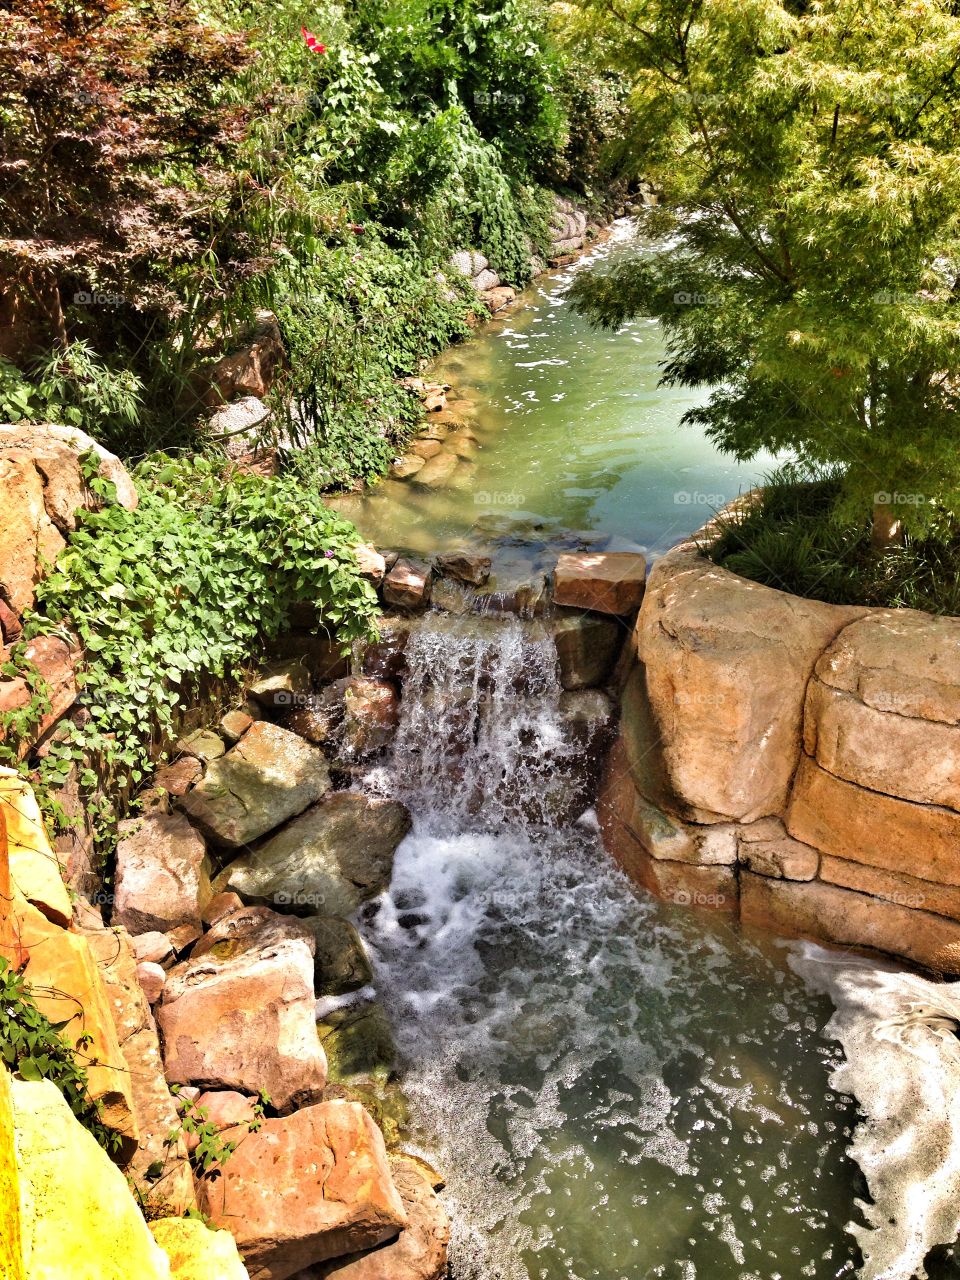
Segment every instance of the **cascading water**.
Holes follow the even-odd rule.
[[[410,633],[400,730],[389,763],[369,774],[367,786],[404,798],[414,814],[414,830],[398,851],[390,892],[366,909],[362,924],[396,1034],[419,1147],[448,1177],[445,1195],[454,1223],[452,1274],[458,1280],[789,1280],[855,1275],[860,1259],[856,1242],[844,1229],[863,1186],[844,1152],[857,1113],[848,1098],[830,1092],[826,1077],[841,1062],[839,1050],[820,1037],[832,1007],[787,967],[785,945],[740,934],[715,917],[638,896],[605,856],[589,813],[577,821],[557,798],[557,777],[573,787],[584,760],[554,668],[553,648],[534,622],[429,614]]]

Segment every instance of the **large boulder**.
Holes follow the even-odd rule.
[[[805,749],[824,770],[859,786],[918,803],[960,809],[960,618],[934,618],[910,610],[873,615],[844,629],[818,663],[806,697]]]
[[[432,573],[429,566],[425,566],[401,557],[384,577],[382,590],[385,603],[411,610],[425,608],[429,601],[432,582]]]
[[[119,460],[79,429],[52,424],[0,425],[0,503],[5,515],[0,530],[0,593],[18,614],[33,604],[35,586],[41,575],[41,562],[52,563],[65,544],[65,535],[76,528],[77,509],[97,510],[104,504],[85,484],[79,461],[81,454],[92,453],[97,457],[99,476],[115,484],[117,501],[129,510],[137,506],[137,496],[131,478]]]
[[[257,311],[254,328],[242,346],[205,367],[200,374],[200,388],[203,401],[211,409],[243,397],[255,397],[262,400],[270,390],[277,372],[285,363],[285,349],[279,324],[274,314],[266,310]]]
[[[102,1122],[118,1135],[123,1156],[130,1157],[139,1139],[130,1072],[121,1050],[107,992],[88,940],[51,923],[38,910],[16,897],[13,906],[14,930],[20,952],[26,959],[25,976],[33,991],[37,1007],[52,1023],[63,1024],[60,1033],[70,1046],[83,1036],[88,1037],[84,1051],[90,1097],[99,1106]]]
[[[247,1271],[242,1262],[233,1237],[225,1230],[213,1231],[197,1218],[166,1218],[151,1222],[150,1229],[155,1240],[168,1258],[171,1280],[249,1280]]]
[[[284,725],[313,743],[334,745],[341,757],[348,760],[365,759],[386,747],[392,739],[399,721],[399,699],[395,688],[391,683],[366,676],[351,676],[333,682],[312,699],[310,706],[298,708],[285,717]]]
[[[121,1172],[87,1130],[75,1119],[63,1095],[51,1081],[28,1082],[11,1080],[20,1190],[22,1244],[25,1275],[32,1280],[153,1280],[171,1280],[167,1256],[153,1239]]]
[[[192,1174],[177,1111],[165,1078],[156,1025],[140,981],[138,961],[129,935],[122,929],[86,929],[84,935],[93,953],[111,1006],[118,1041],[129,1075],[133,1111],[138,1131],[138,1143],[124,1169],[142,1205],[152,1213],[183,1213],[196,1206]]]
[[[330,782],[326,761],[321,751],[293,733],[269,722],[259,721],[252,725],[237,745],[219,759],[211,762],[203,779],[183,800],[183,807],[194,822],[214,842],[226,848],[238,848],[266,834],[316,801],[329,790]]]
[[[405,1156],[390,1156],[390,1169],[409,1223],[396,1240],[364,1253],[354,1254],[321,1265],[317,1270],[317,1280],[443,1280],[447,1273],[447,1250],[450,1232],[449,1219],[427,1176],[418,1162]]]
[[[638,655],[645,670],[646,693],[661,747],[659,753],[682,816],[704,822],[733,819],[744,821],[783,811],[801,749],[802,714],[807,683],[820,656],[844,625],[865,615],[864,609],[840,607],[793,596],[741,578],[711,563],[695,551],[683,546],[663,557],[652,570],[636,630]]]
[[[113,921],[135,934],[168,931],[184,925],[193,926],[197,937],[202,932],[201,913],[211,896],[205,841],[184,815],[153,812],[139,818],[124,820],[119,824]]]
[[[42,739],[48,731],[74,704],[78,693],[75,669],[81,653],[76,644],[54,635],[41,635],[29,642],[23,650],[23,666],[39,677],[45,690],[46,706],[29,738],[20,741],[19,756],[24,757],[32,745]],[[0,713],[12,713],[28,706],[33,697],[31,685],[22,674],[0,681]],[[5,736],[0,729],[0,740]]]
[[[646,563],[643,555],[631,552],[577,552],[561,554],[554,573],[553,599],[556,604],[624,617],[639,608],[644,594],[646,574]]]
[[[309,939],[293,935],[259,949],[219,952],[216,948],[169,971],[157,1017],[162,1035],[167,1079],[183,1084],[248,1092],[266,1091],[280,1112],[320,1100],[326,1081],[326,1064],[314,1023],[313,948]]]
[[[4,1064],[0,1064],[0,1275],[5,1280],[24,1280],[20,1216],[20,1194],[11,1086],[11,1078]]]
[[[894,872],[903,872],[941,884],[960,885],[960,814],[953,809],[914,803],[867,789],[837,778],[804,754],[795,781],[787,818],[789,834],[826,854]]]
[[[229,1228],[243,1255],[252,1280],[283,1280],[316,1263],[374,1247],[396,1237],[408,1223],[403,1204],[391,1178],[382,1136],[370,1117],[358,1103],[336,1100],[305,1108],[289,1116],[264,1121],[258,1131],[248,1134],[220,1170],[217,1179],[201,1183],[201,1204],[214,1226]]]
[[[31,786],[16,770],[0,767],[0,796],[8,850],[10,879],[15,889],[54,923],[67,926],[72,918],[72,905],[61,875],[60,867],[48,839],[41,814]]]
[[[410,828],[410,814],[400,802],[372,798],[353,791],[333,792],[253,852],[236,859],[218,876],[217,887],[238,893],[242,898],[271,903],[303,913],[322,913],[330,915],[351,915],[362,902],[380,893],[389,885],[395,850]]]

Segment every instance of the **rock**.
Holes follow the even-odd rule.
[[[116,501],[128,510],[136,509],[137,495],[132,480],[120,460],[79,429],[59,425],[24,423],[0,426],[0,505],[5,513],[0,532],[0,593],[14,612],[20,614],[34,603],[34,589],[41,573],[41,560],[52,564],[65,544],[64,535],[77,528],[76,515],[77,509],[99,510],[104,502],[85,485],[78,460],[82,454],[92,452],[99,458],[98,474],[115,486]]]
[[[817,876],[820,860],[818,852],[809,846],[784,835],[781,839],[770,841],[763,840],[744,843],[740,857],[742,865],[754,873],[774,878],[801,881],[811,881]]]
[[[446,1212],[417,1161],[398,1154],[388,1159],[394,1184],[400,1196],[408,1223],[396,1240],[365,1253],[349,1255],[321,1265],[317,1280],[443,1280],[447,1273],[447,1255],[450,1227]]]
[[[409,812],[399,803],[346,791],[332,793],[256,850],[235,860],[218,876],[218,886],[230,888],[245,898],[272,903],[289,909],[336,915],[351,915],[362,902],[380,893],[389,885],[396,848],[411,827]]]
[[[11,1085],[17,1140],[18,1169],[21,1195],[21,1225],[25,1275],[38,1280],[103,1280],[107,1278],[135,1277],[139,1280],[171,1280],[167,1258],[152,1237],[120,1171],[88,1131],[75,1119],[59,1089],[50,1081],[25,1082],[13,1078]]]
[[[474,611],[478,598],[475,592],[464,584],[441,577],[433,582],[431,604],[433,608],[462,616],[466,615]]]
[[[248,1273],[242,1262],[232,1235],[226,1230],[213,1231],[198,1219],[166,1218],[150,1223],[150,1229],[155,1240],[168,1258],[170,1270],[170,1280],[248,1280]]]
[[[479,294],[499,287],[500,283],[500,279],[497,273],[489,269],[484,269],[479,272],[473,277],[472,282],[474,288]]]
[[[482,299],[492,314],[501,311],[516,299],[516,292],[511,286],[495,286],[482,291]]]
[[[906,907],[919,909],[960,921],[960,887],[940,884],[921,879],[907,873],[890,872],[861,864],[823,855],[820,859],[819,878],[824,881]]]
[[[681,817],[707,823],[723,818],[744,821],[783,812],[799,756],[803,704],[806,688],[817,660],[841,628],[865,611],[799,598],[738,577],[683,546],[667,554],[653,567],[636,628],[637,647],[652,721],[654,750]]]
[[[4,1064],[0,1062],[0,1275],[5,1280],[24,1280],[22,1243],[21,1238],[21,1211],[10,1073]]]
[[[74,703],[77,697],[75,665],[81,656],[79,650],[58,636],[45,635],[38,637],[25,646],[23,653],[24,661],[44,682],[49,707],[42,715],[30,738],[21,743],[19,754],[22,758],[33,744],[40,741]],[[33,695],[26,680],[18,676],[0,682],[0,713],[9,713],[27,706]]]
[[[271,664],[262,675],[247,688],[248,696],[267,709],[295,706],[311,692],[312,684],[310,675],[303,661],[298,658]]]
[[[402,680],[406,673],[406,652],[410,631],[410,620],[406,618],[385,616],[379,620],[379,634],[377,639],[364,644],[360,660],[361,673],[365,676],[396,682]]]
[[[952,954],[956,966],[951,971],[960,973],[960,924],[931,913],[816,881],[802,882],[769,878],[742,871],[740,877],[741,899],[741,921],[781,935],[806,937],[828,942],[836,946],[860,948],[908,958],[918,965],[935,969],[943,963],[944,954]]]
[[[201,1184],[203,1207],[215,1226],[229,1227],[244,1258],[252,1280],[284,1280],[314,1263],[377,1246],[395,1237],[408,1221],[391,1176],[381,1135],[360,1104],[337,1100],[308,1107],[289,1116],[265,1120],[258,1132],[249,1134],[226,1163],[216,1181]]]
[[[643,598],[646,574],[646,561],[641,554],[630,552],[579,552],[563,554],[559,557],[554,575],[553,599],[555,603],[623,617],[638,609]]]
[[[347,1083],[358,1077],[362,1079],[381,1073],[388,1073],[393,1066],[396,1052],[390,1023],[382,1007],[376,1001],[363,999],[359,991],[353,996],[342,997],[332,1009],[322,1001],[318,1002],[320,1016],[317,1029],[328,1063],[328,1079],[334,1083]]]
[[[231,710],[222,717],[219,726],[222,737],[232,745],[239,741],[255,721],[247,712],[240,710]]]
[[[389,474],[393,479],[406,479],[417,474],[425,464],[424,458],[412,453],[408,453],[392,464]]]
[[[738,880],[735,867],[706,865],[670,860],[652,856],[630,829],[613,815],[605,804],[597,807],[601,817],[601,829],[605,847],[633,881],[657,896],[681,906],[692,906],[728,913],[736,913],[739,899]]]
[[[401,557],[385,577],[383,584],[383,595],[386,602],[395,606],[413,610],[425,608],[430,599],[431,573],[429,569]]]
[[[231,960],[244,953],[260,952],[291,940],[305,940],[312,956],[316,950],[313,931],[302,920],[275,912],[265,906],[241,906],[215,922],[191,952],[191,963],[210,953],[219,961]],[[232,894],[223,896],[237,897]]]
[[[100,927],[83,931],[93,954],[110,1003],[118,1041],[129,1076],[133,1111],[140,1140],[124,1168],[141,1204],[152,1213],[182,1213],[196,1206],[193,1179],[174,1101],[164,1076],[157,1030],[146,995],[139,982],[137,959],[131,937],[123,930]]]
[[[227,848],[238,848],[267,833],[317,800],[329,790],[330,782],[326,762],[321,752],[293,733],[267,722],[257,722],[250,728],[241,741],[220,759],[211,763],[203,780],[182,800],[183,807],[195,823],[216,843]]]
[[[75,1045],[81,1034],[90,1037],[84,1056],[87,1063],[88,1093],[100,1105],[102,1122],[119,1136],[125,1156],[133,1152],[139,1137],[128,1067],[122,1054],[108,996],[88,940],[49,922],[35,907],[14,900],[14,930],[21,952],[28,957],[25,972],[38,1008],[53,1023],[65,1023],[60,1032],[69,1045]]]
[[[166,979],[166,973],[159,963],[152,962],[143,962],[138,964],[136,972],[138,981],[145,997],[150,1005],[157,1004],[162,994]]]
[[[411,453],[420,458],[425,462],[442,453],[443,447],[438,439],[427,439],[418,439],[413,442],[410,448]]]
[[[950,809],[918,804],[873,792],[833,777],[804,754],[795,782],[787,819],[788,832],[795,838],[833,856],[895,872],[906,871],[923,879],[950,885],[960,885],[960,814]]]
[[[211,896],[205,841],[182,814],[150,813],[141,818],[128,819],[119,823],[113,922],[124,926],[131,933],[165,932],[188,925],[201,935],[201,911]]]
[[[154,777],[154,786],[161,789],[170,795],[181,797],[203,776],[203,768],[200,759],[188,754],[173,763],[160,767]]]
[[[442,449],[437,455],[433,457],[411,478],[414,485],[431,488],[442,487],[450,482],[459,465],[459,461],[455,453]]]
[[[215,893],[201,913],[202,922],[209,927],[214,926],[221,918],[243,909],[243,904],[238,895],[228,892]]]
[[[0,768],[0,805],[5,826],[9,861],[9,875],[14,888],[50,920],[66,927],[72,917],[72,904],[62,878],[59,862],[49,842],[37,802],[30,784],[12,768]]]
[[[480,586],[486,583],[490,576],[492,561],[490,556],[467,551],[439,554],[437,558],[437,565],[441,572],[469,585]]]
[[[174,957],[174,948],[168,936],[161,932],[154,931],[139,935],[132,938],[132,943],[137,961],[141,963],[151,963],[162,964],[167,961],[172,961]]]
[[[446,398],[444,392],[438,388],[430,391],[424,396],[423,403],[425,411],[429,413],[443,411],[446,406]]]
[[[285,364],[285,350],[279,325],[275,316],[268,310],[257,311],[254,327],[244,345],[203,368],[199,378],[199,391],[204,404],[211,409],[234,401],[241,397],[256,397],[259,401],[265,398],[272,386],[277,370]]]
[[[857,785],[912,801],[960,809],[960,663],[955,656],[960,648],[960,619],[928,617],[907,612],[902,619],[893,614],[869,617],[844,629],[819,661],[806,698],[804,746],[823,769]]]
[[[566,615],[551,624],[559,666],[560,682],[566,691],[603,684],[611,674],[621,645],[627,634],[618,621],[588,614]]]
[[[399,699],[392,684],[365,677],[354,677],[347,681],[343,696],[343,718],[340,735],[341,750],[351,759],[366,758],[384,749],[391,741],[396,731],[399,719]]]
[[[264,439],[269,439],[272,411],[256,396],[248,395],[215,410],[206,424],[207,432],[215,443],[222,445],[229,459],[239,459],[259,447]]]
[[[713,826],[700,829],[694,833],[696,844],[696,862],[700,865],[736,865],[738,858],[738,846],[737,829],[734,824],[718,824]]]
[[[315,941],[315,990],[318,996],[339,995],[360,989],[372,983],[373,973],[364,945],[355,926],[343,918],[328,916],[306,917],[302,922],[313,934]]]
[[[163,1039],[166,1074],[170,1081],[216,1089],[234,1089],[248,1093],[267,1092],[279,1112],[308,1104],[321,1098],[326,1080],[326,1064],[314,1026],[313,953],[306,938],[292,937],[265,947],[221,958],[213,950],[170,971],[157,1017]]]
[[[204,762],[208,763],[218,759],[225,754],[225,746],[223,740],[212,730],[205,728],[201,728],[176,741],[175,750]]]
[[[10,646],[21,636],[23,628],[21,620],[13,609],[0,596],[0,637],[4,646]]]
[[[371,543],[359,543],[354,549],[357,560],[360,575],[378,587],[386,573],[386,560]]]

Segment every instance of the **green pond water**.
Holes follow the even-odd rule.
[[[520,538],[532,548],[559,532],[589,534],[603,546],[660,553],[700,526],[716,509],[750,487],[771,463],[766,457],[744,465],[720,454],[697,428],[680,426],[681,415],[699,399],[693,392],[658,387],[663,346],[657,322],[637,319],[615,334],[600,332],[575,315],[562,296],[573,274],[599,257],[631,251],[616,239],[566,270],[552,273],[533,284],[513,311],[489,322],[471,341],[447,351],[427,372],[426,377],[452,384],[451,411],[465,417],[480,442],[473,459],[462,463],[450,486],[427,491],[412,480],[386,480],[363,496],[338,500],[338,507],[382,546],[425,554],[456,544],[480,545],[505,554]]]

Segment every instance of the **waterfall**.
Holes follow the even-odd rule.
[[[724,921],[653,900],[633,888],[603,852],[590,808],[611,707],[598,690],[563,691],[548,620],[433,614],[410,623],[398,734],[387,762],[369,770],[363,785],[406,801],[414,827],[398,851],[389,892],[363,908],[359,922],[374,963],[377,989],[390,1016],[413,1118],[412,1145],[446,1174],[453,1280],[759,1280],[854,1276],[857,1248],[844,1231],[852,1200],[852,1169],[843,1152],[856,1112],[826,1085],[840,1052],[819,1037],[831,1007],[787,968],[783,945],[743,938]]]

